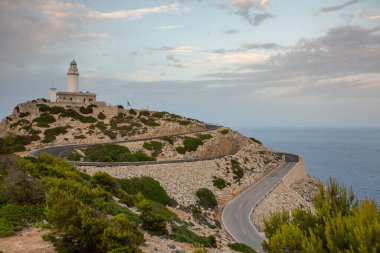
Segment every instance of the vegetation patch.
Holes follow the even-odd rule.
[[[226,186],[227,188],[227,184],[226,181],[222,178],[215,178],[214,180],[213,178],[213,182],[212,180],[214,186],[219,189],[221,190],[225,188]]]
[[[120,179],[119,181],[121,188],[129,194],[136,194],[140,191],[146,198],[162,204],[164,205],[168,205],[172,203],[172,201],[165,190],[160,184],[159,182],[154,179],[150,177],[135,177],[137,178],[125,179]]]
[[[51,108],[45,104],[37,104],[37,108],[38,107],[40,112],[49,112]]]
[[[106,115],[102,112],[99,112],[98,116],[97,116],[99,120],[103,120],[106,119]]]
[[[82,155],[80,155],[77,151],[73,150],[71,150],[69,154],[66,155],[66,159],[70,161],[80,161],[82,157]]]
[[[19,113],[19,117],[23,118],[31,115],[30,112],[21,112],[23,113]]]
[[[152,117],[158,118],[162,118],[168,114],[167,112],[154,112],[152,115]]]
[[[262,142],[258,140],[253,137],[250,137],[249,139],[256,143],[260,145],[262,145]]]
[[[192,122],[188,120],[181,120],[177,122],[179,123],[177,124],[184,126],[188,125]]]
[[[68,117],[72,118],[76,120],[78,120],[83,123],[93,123],[97,122],[97,119],[91,116],[84,116],[80,114],[76,111],[72,109],[67,109],[65,112],[60,114],[63,117]]]
[[[88,114],[93,113],[93,107],[96,107],[96,105],[90,105],[86,107],[83,107],[83,106],[79,108],[79,111],[84,114]]]
[[[224,129],[219,132],[224,135],[229,133],[229,129]]]
[[[104,130],[102,131],[104,135],[108,136],[110,139],[115,139],[117,137],[117,133],[114,132],[110,130]]]
[[[231,160],[231,169],[234,175],[234,177],[233,177],[236,181],[240,181],[240,180],[244,175],[244,171],[240,166],[239,162],[235,160]]]
[[[159,139],[162,139],[164,141],[165,141],[172,145],[174,144],[175,138],[171,136],[164,136]]]
[[[184,141],[183,142],[184,147],[178,147],[177,146],[176,151],[181,154],[185,154],[187,152],[195,151],[199,148],[197,147],[203,145],[203,141],[200,139],[192,137],[185,137]]]
[[[48,143],[53,141],[56,140],[56,136],[67,133],[67,127],[57,127],[53,128],[47,129],[44,131],[45,138],[43,140],[44,143]]]
[[[112,144],[101,144],[99,145],[87,146],[84,150],[86,157],[84,158],[86,161],[97,162],[130,162],[149,161],[153,161],[156,159],[142,152],[137,152],[133,153],[126,147],[120,145]]]
[[[210,139],[211,139],[214,137],[210,134],[200,134],[199,137],[199,139],[203,140],[202,141]]]
[[[98,121],[95,125],[95,127],[101,130],[103,130],[107,129],[107,128],[106,124],[102,121]]]
[[[215,208],[218,204],[218,203],[215,196],[212,191],[206,188],[201,188],[197,190],[196,195],[198,197],[199,201],[198,200],[199,205],[207,209],[209,208],[211,209]]]
[[[163,144],[161,142],[157,141],[152,141],[148,142],[144,142],[143,147],[148,150],[153,151],[153,156],[157,156],[158,154],[162,152]]]
[[[41,115],[33,120],[33,122],[36,122],[38,127],[49,127],[49,124],[52,123],[56,122],[56,121],[55,117],[48,113],[42,113]]]
[[[249,246],[243,243],[231,243],[233,244],[228,244],[229,247],[234,250],[245,253],[257,253],[256,251]]]
[[[169,236],[172,239],[176,241],[190,243],[196,245],[201,245],[205,247],[207,247],[216,248],[217,246],[216,241],[214,236],[204,237],[198,235],[193,232],[186,227],[185,225],[179,226],[175,224],[171,224],[172,232]]]
[[[160,124],[155,121],[154,118],[149,118],[147,119],[143,118],[142,117],[141,122],[148,126],[153,126],[151,127],[160,126]]]
[[[27,145],[34,141],[38,140],[41,138],[37,135],[33,135],[27,136],[15,135],[17,136],[12,136],[1,138],[0,139],[0,155],[5,154],[11,154],[17,152],[21,152],[26,150],[25,147]]]
[[[30,124],[30,121],[26,119],[21,119],[16,122],[10,125],[10,128],[13,128],[18,126],[25,125],[23,126]]]

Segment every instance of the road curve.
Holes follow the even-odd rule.
[[[221,216],[222,222],[229,233],[237,242],[243,243],[248,245],[255,249],[258,252],[263,252],[261,244],[264,239],[260,233],[256,230],[251,221],[250,217],[253,210],[263,198],[275,188],[281,181],[284,176],[298,163],[299,159],[298,155],[288,154],[284,154],[286,162],[282,164],[268,174],[258,182],[253,185],[228,203],[224,208]]]
[[[82,144],[73,144],[57,146],[47,147],[35,150],[28,153],[28,156],[32,157],[36,157],[42,153],[47,153],[59,157],[63,156],[73,149],[88,146],[103,144],[114,143],[118,143],[135,142],[152,140],[166,136],[184,136],[190,134],[201,133],[213,131],[218,129],[222,127],[222,126],[214,124],[206,124],[206,130],[194,131],[178,134],[149,137],[146,138],[130,139],[102,143]],[[154,164],[179,163],[188,162],[192,162],[210,160],[218,159],[223,156],[214,156],[216,157],[195,158],[172,160],[150,161],[144,162],[80,162],[68,161],[74,165],[83,166],[96,166],[100,167],[111,166],[134,166]]]

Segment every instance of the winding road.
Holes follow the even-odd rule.
[[[268,174],[258,182],[253,185],[228,203],[223,209],[221,217],[224,226],[230,235],[237,241],[248,245],[255,249],[258,252],[263,252],[261,244],[264,239],[262,235],[256,230],[251,221],[250,217],[253,210],[261,201],[264,198],[281,182],[283,177],[297,164],[300,158],[296,155],[283,153],[279,153],[285,155],[285,163],[282,164]]]
[[[59,157],[62,157],[72,150],[78,148],[82,147],[102,144],[115,143],[123,143],[134,142],[147,141],[156,139],[167,136],[173,136],[171,137],[180,136],[185,136],[189,134],[201,133],[213,131],[220,129],[222,126],[214,124],[206,124],[206,129],[204,130],[187,132],[185,133],[166,135],[150,137],[143,138],[129,139],[116,141],[112,141],[103,143],[79,144],[74,144],[55,146],[47,147],[39,149],[34,150],[28,153],[28,156],[33,157],[37,157],[39,154],[46,153]],[[191,162],[211,160],[219,159],[225,156],[216,156],[214,157],[192,158],[179,159],[175,160],[147,161],[141,162],[81,162],[67,161],[70,163],[80,166],[96,166],[101,167],[124,166],[131,166],[148,165],[159,164],[178,163]]]

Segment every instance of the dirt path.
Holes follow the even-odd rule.
[[[32,228],[27,228],[21,231],[15,235],[8,237],[0,238],[0,250],[6,253],[54,253],[56,252],[53,245],[49,242],[42,239],[42,235],[47,231],[40,229],[34,228],[30,227]]]

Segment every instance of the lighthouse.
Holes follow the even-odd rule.
[[[78,92],[78,78],[79,74],[78,70],[77,65],[74,59],[73,59],[71,63],[70,62],[70,67],[67,74],[68,76],[68,85],[67,92]]]

